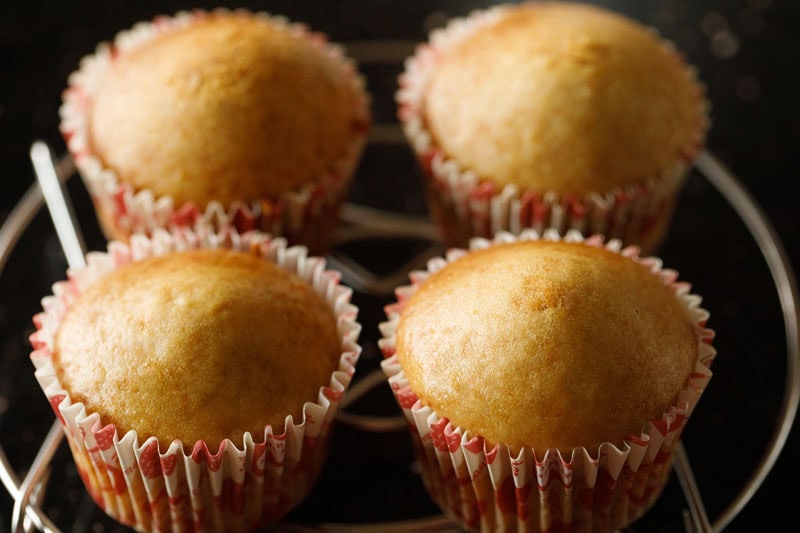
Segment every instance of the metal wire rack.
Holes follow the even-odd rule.
[[[675,459],[675,470],[686,500],[683,520],[686,532],[720,532],[739,514],[759,489],[784,448],[800,402],[800,321],[797,314],[800,303],[795,277],[783,246],[765,214],[736,177],[709,153],[702,153],[696,162],[697,171],[720,193],[741,219],[754,239],[772,275],[782,311],[786,340],[785,385],[776,423],[762,458],[746,483],[722,513],[712,521],[708,517],[686,450],[680,444]],[[427,241],[430,245],[415,255],[409,262],[390,274],[377,276],[344,254],[332,254],[328,259],[330,265],[343,273],[345,283],[357,290],[368,294],[386,295],[395,287],[406,283],[408,271],[423,265],[426,260],[442,251],[433,225],[425,219],[408,215],[394,214],[349,203],[343,211],[343,225],[336,236],[338,244],[369,238],[414,238]],[[62,439],[61,428],[54,425],[44,440],[34,461],[23,480],[12,467],[0,442],[0,480],[15,501],[15,529],[19,531],[37,530],[55,532],[60,531],[39,505],[47,489],[50,463]],[[38,183],[33,183],[0,228],[0,274],[5,267],[9,257],[28,226],[44,204],[43,192]],[[422,519],[366,525],[348,524],[288,524],[288,529],[295,531],[379,530],[384,531],[443,531],[453,529],[452,524],[441,515]],[[402,419],[357,415],[347,411],[346,406],[383,381],[383,376],[376,373],[364,376],[349,392],[337,421],[367,432],[391,431],[405,424]],[[353,43],[348,46],[349,53],[362,63],[399,61],[408,54],[413,43],[383,42],[377,46],[373,43]],[[402,142],[402,137],[396,124],[373,127],[371,142],[386,143]],[[54,175],[63,183],[75,174],[71,159],[64,156],[56,163]]]

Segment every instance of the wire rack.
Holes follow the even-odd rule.
[[[677,449],[674,466],[685,500],[683,522],[686,532],[721,531],[739,514],[759,489],[784,448],[800,402],[800,346],[797,284],[782,243],[762,210],[734,175],[710,154],[703,152],[696,161],[696,169],[721,195],[747,227],[765,260],[775,285],[782,313],[786,338],[785,385],[776,422],[763,455],[748,480],[720,515],[712,521],[708,516],[687,453],[682,444]],[[389,274],[377,275],[344,253],[334,252],[328,258],[329,265],[342,272],[344,283],[365,294],[386,296],[396,287],[407,283],[409,271],[423,266],[427,260],[443,251],[435,228],[426,218],[387,212],[350,203],[346,205],[342,215],[343,223],[337,234],[337,250],[348,243],[366,239],[417,239],[428,244],[405,264]],[[42,443],[38,453],[23,479],[13,468],[0,442],[0,480],[15,502],[14,530],[60,532],[41,507],[48,485],[49,468],[62,439],[61,429],[55,424]],[[34,183],[18,203],[0,229],[0,275],[26,229],[45,203],[39,183]],[[404,418],[397,416],[382,417],[360,415],[349,412],[346,407],[385,381],[381,371],[375,371],[364,376],[347,392],[337,422],[365,432],[386,432],[405,427]],[[323,524],[286,524],[286,529],[293,531],[347,530],[416,531],[454,531],[454,527],[444,516],[434,515],[420,519],[364,524],[327,523]],[[413,43],[403,42],[349,43],[348,52],[362,64],[400,63],[413,47]],[[372,128],[370,143],[391,144],[404,142],[397,124],[379,124]],[[75,170],[69,157],[62,157],[56,164],[55,173],[62,183],[74,176]]]

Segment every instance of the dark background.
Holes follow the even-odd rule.
[[[753,241],[736,214],[702,177],[695,174],[687,185],[672,232],[660,255],[705,297],[720,354],[714,368],[716,375],[684,439],[713,520],[747,479],[769,438],[783,391],[785,342],[780,311],[771,277]],[[772,222],[795,268],[800,268],[800,214],[795,183],[800,175],[800,3],[784,0],[689,1],[685,0],[599,1],[662,31],[698,69],[714,108],[707,149],[727,166],[749,190]],[[58,133],[58,107],[67,76],[94,46],[137,21],[194,7],[217,7],[217,2],[20,2],[4,0],[0,5],[0,219],[4,220],[34,180],[28,157],[30,142],[41,137],[60,155],[65,146]],[[20,470],[30,461],[53,414],[29,385],[26,336],[30,331],[30,319],[50,282],[63,277],[65,265],[44,214],[24,236],[0,279],[0,438],[9,458]],[[453,15],[462,15],[487,2],[285,1],[232,4],[286,15],[327,33],[337,42],[392,40],[407,44],[424,40],[427,31]],[[352,201],[390,210],[425,214],[416,172],[407,149],[398,142],[378,141],[369,146],[351,194]],[[800,442],[796,429],[778,464],[750,504],[728,530],[798,531],[796,479],[800,473]],[[386,475],[369,502],[349,502],[338,515],[322,519],[348,521],[356,514],[377,521],[425,515],[431,509],[421,488],[403,493],[391,487]],[[374,122],[384,125],[394,123],[393,93],[400,63],[363,66],[373,98]],[[374,329],[382,302],[361,299],[366,365],[375,364]],[[103,246],[78,179],[69,183],[91,247]],[[658,508],[639,530],[674,530],[673,508]],[[61,493],[51,485],[49,509],[86,506],[81,495]],[[0,487],[0,533],[9,527],[10,502]],[[307,516],[313,516],[315,502],[323,501],[328,475],[312,500]],[[348,475],[355,476],[372,467],[349,466]],[[373,444],[394,453],[388,438]],[[336,446],[352,446],[346,430]],[[411,511],[398,511],[398,498]],[[366,456],[379,464],[382,453]]]

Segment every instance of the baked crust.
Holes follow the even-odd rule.
[[[89,112],[89,143],[103,165],[115,171],[122,182],[132,185],[135,190],[150,189],[158,196],[170,195],[178,206],[190,201],[202,209],[213,199],[227,206],[234,201],[250,202],[296,189],[321,177],[348,150],[364,125],[359,115],[359,96],[350,76],[344,74],[342,65],[304,37],[257,16],[213,14],[182,29],[170,31],[131,51],[118,54],[95,89]]]
[[[565,452],[581,446],[591,449],[606,441],[621,445],[625,436],[639,435],[647,421],[658,419],[684,389],[697,360],[698,342],[692,319],[671,288],[641,264],[611,251],[578,243],[525,241],[472,252],[431,275],[404,306],[396,332],[396,354],[413,392],[442,417],[490,442],[538,449],[557,448]]]
[[[497,21],[479,29],[442,55],[424,97],[424,117],[437,145],[465,169],[501,186],[511,184],[528,189],[581,196],[634,184],[668,171],[695,149],[703,128],[704,113],[701,89],[686,65],[653,31],[624,16],[594,6],[552,2],[529,2],[504,10]]]
[[[215,449],[225,437],[240,445],[244,432],[250,432],[256,440],[262,439],[265,426],[271,424],[275,433],[283,433],[286,415],[301,418],[303,403],[317,400],[320,387],[328,385],[341,356],[341,342],[333,312],[323,298],[298,277],[255,255],[225,250],[198,250],[171,254],[132,263],[111,272],[81,294],[67,312],[55,337],[53,361],[58,377],[74,401],[84,402],[88,411],[99,413],[103,424],[114,423],[121,434],[135,429],[141,441],[155,435],[164,444],[179,438],[189,450],[200,439]]]

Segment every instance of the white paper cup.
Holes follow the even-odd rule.
[[[705,327],[709,312],[700,307],[700,297],[689,293],[689,285],[677,280],[677,272],[662,268],[660,259],[639,257],[637,247],[622,248],[620,240],[605,241],[599,235],[585,240],[578,231],[570,231],[563,239],[567,241],[582,241],[591,246],[604,247],[645,265],[661,280],[673,290],[693,320],[698,341],[698,360],[685,390],[680,393],[676,403],[665,410],[662,417],[645,424],[640,434],[625,437],[621,447],[609,442],[592,449],[576,448],[565,456],[557,449],[518,448],[503,444],[489,445],[483,437],[453,424],[419,399],[411,388],[395,353],[395,332],[406,302],[432,273],[469,252],[462,249],[451,249],[446,257],[431,260],[426,271],[415,271],[410,274],[411,285],[397,288],[398,302],[387,307],[388,321],[381,324],[382,338],[379,344],[386,359],[381,363],[395,397],[407,420],[425,484],[433,499],[456,523],[470,530],[493,531],[612,531],[637,519],[655,502],[668,478],[674,450],[686,422],[711,377],[710,365],[717,353],[711,345],[715,333]],[[526,229],[518,237],[502,231],[491,241],[477,237],[471,241],[471,251],[499,243],[541,239],[536,231]],[[550,229],[541,238],[548,240],[560,240],[558,233]]]
[[[326,171],[297,190],[289,190],[275,197],[237,200],[227,206],[213,200],[206,206],[198,206],[193,203],[178,204],[168,195],[158,196],[150,189],[138,190],[120,180],[114,169],[105,167],[98,154],[93,153],[90,142],[89,113],[94,92],[117,55],[131,52],[164,34],[189,26],[196,21],[215,16],[230,15],[228,11],[220,9],[210,12],[198,10],[177,13],[174,17],[160,16],[149,22],[142,22],[116,35],[112,43],[101,43],[94,53],[83,58],[78,69],[70,75],[68,87],[63,94],[60,128],[68,149],[92,197],[101,227],[109,239],[126,240],[134,233],[152,234],[157,228],[193,227],[199,224],[210,224],[217,229],[230,225],[241,233],[254,229],[289,238],[289,243],[306,245],[313,253],[324,253],[329,245],[331,234],[338,221],[338,211],[345,198],[363,150],[370,120],[368,95],[354,62],[345,56],[341,48],[328,42],[326,35],[310,31],[303,24],[290,22],[283,17],[237,9],[235,15],[257,17],[306,39],[340,66],[342,73],[350,82],[358,113],[354,120],[353,140],[341,156],[330,163]]]
[[[37,329],[31,336],[35,374],[63,427],[78,470],[92,498],[106,513],[120,522],[142,531],[249,530],[259,525],[276,522],[309,492],[325,458],[331,426],[342,396],[348,387],[362,348],[356,343],[361,329],[356,319],[358,309],[349,302],[353,291],[339,284],[340,273],[325,269],[325,259],[307,256],[303,246],[287,247],[285,240],[257,232],[197,232],[181,229],[171,233],[157,229],[151,239],[136,234],[129,244],[111,242],[106,253],[90,253],[86,269],[69,271],[69,280],[53,285],[53,295],[42,299],[43,312],[33,317]],[[103,425],[101,413],[87,411],[85,405],[72,399],[60,382],[52,362],[54,338],[64,314],[79,295],[106,274],[127,263],[188,249],[223,248],[258,254],[304,280],[326,300],[336,316],[342,351],[338,366],[327,383],[321,384],[317,398],[305,403],[299,422],[288,413],[283,427],[266,426],[262,434],[245,433],[241,442],[223,441],[215,452],[204,441],[163,443],[153,436],[141,442],[135,429],[121,435],[113,424]],[[193,416],[189,412],[174,416]]]
[[[653,253],[666,235],[678,196],[687,177],[692,162],[703,144],[708,126],[708,104],[693,68],[686,67],[687,80],[697,86],[700,114],[697,118],[697,134],[690,144],[684,148],[671,164],[655,175],[645,176],[635,185],[607,190],[599,190],[579,197],[552,190],[531,190],[512,185],[501,186],[494,183],[491,176],[480,176],[462,166],[458,160],[444,153],[427,126],[424,105],[426,91],[439,63],[449,50],[482,28],[493,24],[512,7],[499,5],[451,20],[445,27],[432,32],[428,42],[419,46],[407,61],[399,79],[399,88],[396,94],[398,116],[408,142],[416,155],[426,183],[426,195],[432,218],[439,225],[443,239],[448,246],[465,247],[471,237],[491,237],[502,230],[518,235],[523,229],[531,228],[541,233],[547,229],[554,229],[563,235],[570,229],[580,230],[584,235],[598,234],[620,239],[627,244],[636,244],[647,254]],[[678,53],[670,42],[662,40],[664,47],[679,60]]]

